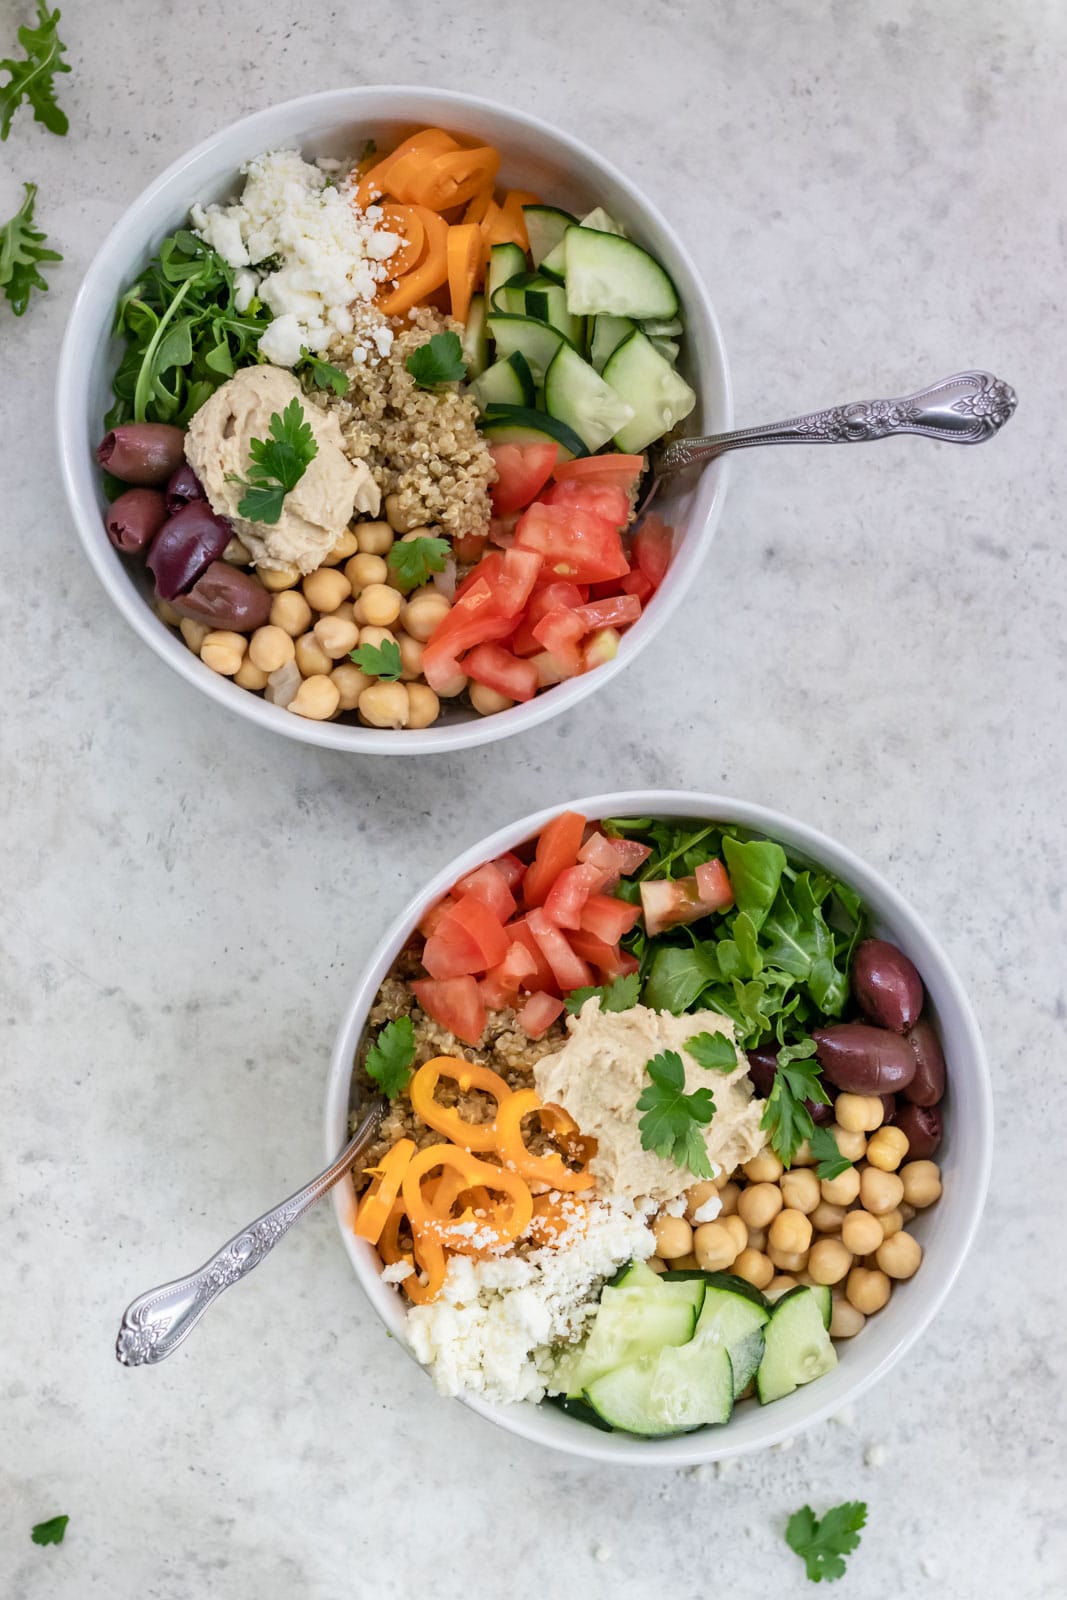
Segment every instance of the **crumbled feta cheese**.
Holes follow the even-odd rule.
[[[852,1427],[855,1423],[857,1414],[855,1406],[846,1405],[830,1417],[830,1421],[842,1427]]]
[[[672,1217],[680,1217],[684,1216],[687,1206],[685,1195],[681,1195],[676,1198],[667,1202],[663,1208],[663,1213]]]
[[[868,1446],[864,1455],[864,1462],[866,1466],[874,1468],[882,1467],[887,1459],[887,1451],[881,1444],[875,1443]]]
[[[411,1262],[407,1260],[401,1260],[383,1268],[381,1275],[383,1282],[396,1284],[402,1282],[414,1273],[414,1268]]]
[[[708,1198],[693,1214],[693,1220],[695,1224],[700,1224],[714,1220],[720,1214],[722,1207],[721,1197],[716,1193]]]
[[[597,1562],[606,1563],[611,1559],[611,1552],[609,1548],[602,1544],[598,1544],[594,1549],[594,1557]]]
[[[305,341],[302,327],[294,313],[274,317],[259,338],[259,351],[276,366],[293,367],[298,362]]]

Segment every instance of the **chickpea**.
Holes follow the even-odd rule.
[[[446,680],[439,681],[436,687],[436,691],[440,698],[455,698],[464,692],[468,684],[468,678],[462,672],[458,672]]]
[[[354,556],[358,548],[357,536],[353,530],[346,528],[322,562],[323,566],[334,567]]]
[[[878,1129],[867,1144],[867,1160],[873,1166],[887,1172],[894,1172],[900,1165],[908,1150],[908,1138],[898,1127],[889,1126]]]
[[[880,1097],[860,1095],[846,1092],[838,1095],[834,1103],[835,1121],[843,1128],[850,1132],[869,1132],[879,1127],[883,1120],[884,1108]]]
[[[738,1252],[748,1247],[748,1230],[742,1218],[736,1213],[720,1220],[734,1240]]]
[[[783,1175],[784,1167],[777,1155],[768,1147],[743,1165],[742,1171],[752,1183],[775,1182]]]
[[[834,1179],[821,1181],[820,1189],[823,1200],[836,1205],[850,1206],[857,1197],[860,1191],[860,1179],[858,1170],[854,1167],[850,1167]]]
[[[765,1288],[774,1277],[774,1268],[769,1258],[758,1250],[746,1247],[738,1256],[733,1264],[732,1270],[735,1274],[759,1289]]]
[[[813,1170],[809,1168],[803,1168],[795,1171],[791,1170],[784,1173],[780,1181],[780,1187],[785,1206],[809,1215],[816,1209],[821,1197],[820,1182]]]
[[[911,1277],[919,1267],[923,1254],[922,1247],[915,1238],[906,1232],[900,1231],[890,1238],[886,1239],[876,1252],[878,1267],[891,1279],[903,1280]]]
[[[750,1228],[747,1237],[747,1247],[765,1253],[767,1246],[767,1229],[761,1229],[755,1230]]]
[[[251,553],[239,537],[234,536],[228,543],[222,553],[221,559],[227,564],[239,566],[248,566],[251,562]]]
[[[394,542],[394,533],[388,522],[381,520],[356,523],[355,530],[359,552],[381,557],[386,555]]]
[[[734,1238],[721,1221],[713,1221],[699,1226],[694,1233],[694,1252],[701,1269],[711,1271],[725,1271],[732,1265],[739,1252]]]
[[[664,1261],[672,1261],[682,1256],[692,1253],[693,1239],[693,1231],[690,1225],[684,1218],[667,1215],[660,1215],[653,1225],[657,1253]]]
[[[845,1278],[853,1264],[853,1255],[838,1239],[823,1239],[816,1242],[810,1249],[807,1269],[816,1284],[825,1285],[835,1284]]]
[[[333,665],[332,661],[320,644],[313,631],[305,634],[295,641],[295,661],[301,675],[305,678],[316,675],[328,675]]]
[[[305,577],[302,586],[304,595],[311,608],[321,613],[330,613],[351,595],[351,586],[345,575],[335,569],[321,567]]]
[[[864,1209],[876,1215],[880,1215],[893,1209],[898,1206],[903,1195],[903,1184],[901,1178],[894,1174],[882,1172],[879,1168],[868,1167],[863,1170],[860,1179],[860,1197]]]
[[[471,705],[478,714],[485,716],[495,714],[509,709],[515,704],[513,700],[478,682],[472,682],[469,687]]]
[[[737,1212],[739,1199],[741,1191],[739,1185],[732,1181],[728,1181],[719,1191],[721,1206],[719,1216],[720,1220]]]
[[[305,633],[310,628],[312,615],[311,609],[303,595],[295,590],[287,590],[275,596],[271,606],[270,621],[272,626],[281,628],[293,638]]]
[[[418,511],[404,508],[403,499],[400,494],[393,493],[386,496],[384,500],[384,510],[389,526],[394,533],[406,533],[419,527],[423,520]]]
[[[178,627],[182,619],[171,603],[158,597],[153,603],[155,611],[162,621],[169,626]]]
[[[408,726],[414,729],[428,727],[436,720],[440,713],[440,702],[435,692],[428,685],[421,683],[410,683],[407,687],[409,706]]]
[[[360,631],[355,622],[328,615],[320,618],[316,621],[313,631],[315,638],[322,649],[331,660],[336,661],[346,657],[356,646],[360,637]]]
[[[806,1268],[808,1257],[808,1251],[796,1252],[778,1250],[772,1244],[768,1243],[767,1253],[774,1266],[781,1272],[796,1276],[802,1274]]]
[[[796,1279],[789,1274],[776,1274],[766,1286],[764,1292],[769,1297],[777,1297],[798,1285]]]
[[[685,1191],[686,1207],[685,1217],[692,1224],[696,1224],[697,1214],[708,1201],[718,1198],[718,1190],[715,1179],[700,1180]],[[714,1220],[712,1217],[705,1220]]]
[[[836,1339],[851,1338],[861,1331],[866,1321],[866,1316],[845,1297],[833,1299],[829,1329],[830,1337]]]
[[[776,1184],[764,1182],[748,1186],[740,1192],[737,1203],[737,1212],[749,1228],[766,1229],[783,1207],[783,1192]]]
[[[233,677],[233,681],[241,687],[254,692],[262,691],[266,687],[268,680],[268,674],[264,672],[251,661],[247,654]]]
[[[658,1275],[662,1275],[668,1270],[666,1262],[656,1256],[646,1259],[646,1264],[649,1268]]]
[[[400,649],[402,666],[401,677],[402,681],[409,682],[413,681],[421,676],[424,644],[401,632],[397,641]]]
[[[386,728],[399,728],[407,726],[410,713],[409,691],[404,684],[397,682],[387,683],[377,682],[364,689],[359,698],[358,709],[363,720],[372,726]]]
[[[858,1311],[870,1316],[884,1307],[890,1298],[891,1284],[887,1274],[877,1269],[870,1270],[861,1266],[854,1266],[849,1273],[846,1286],[847,1301]]]
[[[424,594],[418,594],[408,599],[399,615],[403,628],[414,638],[424,643],[429,639],[434,630],[451,610],[451,604],[445,596],[435,592]]]
[[[345,565],[344,572],[354,594],[358,595],[363,589],[373,584],[383,584],[387,581],[389,570],[386,561],[377,555],[361,552],[350,559]]]
[[[817,1164],[816,1158],[811,1150],[809,1141],[804,1138],[793,1157],[791,1168],[810,1167]]]
[[[256,630],[250,640],[248,650],[251,661],[262,671],[268,675],[295,658],[295,649],[293,639],[283,628],[273,625],[266,625]]]
[[[257,575],[265,588],[272,593],[276,593],[293,588],[299,583],[302,576],[298,567],[292,564],[286,564],[276,568],[257,567]]]
[[[350,600],[345,600],[333,611],[325,615],[348,622],[356,622],[354,603]]]
[[[200,659],[214,671],[225,676],[233,676],[239,669],[245,656],[248,640],[240,634],[226,630],[216,630],[206,634],[201,645]]]
[[[672,1263],[671,1270],[678,1270],[695,1271],[700,1270],[700,1264],[695,1254],[690,1254],[678,1258]]]
[[[402,536],[401,542],[410,542],[422,538],[430,538],[436,536],[434,529],[428,525],[423,524],[407,530]]]
[[[882,1228],[883,1238],[889,1238],[899,1233],[903,1226],[903,1217],[901,1208],[897,1207],[877,1218]]]
[[[711,1181],[717,1191],[721,1191],[731,1180],[732,1174],[724,1168],[718,1167]]]
[[[833,1135],[841,1155],[851,1161],[856,1162],[863,1158],[867,1148],[867,1141],[866,1136],[863,1132],[851,1131],[838,1124],[833,1124],[829,1130]]]
[[[198,656],[204,640],[212,630],[207,624],[187,618],[182,618],[179,623],[179,629],[184,640],[191,651]]]
[[[333,668],[329,677],[339,691],[339,709],[343,711],[356,710],[360,694],[374,681],[351,662],[342,662]]]
[[[362,590],[355,604],[355,616],[358,623],[379,627],[389,627],[399,618],[404,601],[397,590],[384,583],[369,584]]]
[[[884,1237],[881,1219],[863,1210],[848,1212],[842,1226],[842,1242],[853,1255],[861,1257],[876,1251]]]
[[[774,1218],[768,1230],[769,1243],[775,1250],[792,1254],[801,1254],[809,1249],[812,1237],[812,1225],[807,1215],[795,1209],[784,1209]]]
[[[289,703],[288,710],[311,720],[329,720],[339,708],[340,696],[339,689],[327,675],[315,674],[304,679],[295,696]]]
[[[818,1235],[836,1234],[840,1232],[847,1214],[844,1207],[827,1202],[820,1198],[819,1203],[810,1215],[813,1228]]]
[[[903,1223],[913,1220],[917,1213],[916,1208],[904,1201],[899,1208]]]
[[[931,1160],[918,1160],[906,1164],[899,1172],[903,1187],[903,1198],[910,1205],[922,1210],[932,1204],[941,1196],[942,1188],[939,1165]]]

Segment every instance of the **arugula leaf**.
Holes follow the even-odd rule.
[[[719,1032],[702,1032],[687,1040],[685,1046],[686,1051],[704,1068],[722,1073],[730,1073],[737,1069],[738,1063],[736,1047],[732,1041],[726,1034]]]
[[[46,234],[33,226],[37,186],[31,183],[24,183],[25,198],[20,210],[0,228],[0,285],[16,316],[21,316],[27,309],[33,287],[45,293],[49,286],[37,268],[45,261],[59,261],[64,258],[57,252],[43,247]]]
[[[565,1001],[568,1014],[577,1014],[587,1000],[595,996],[599,997],[601,1010],[605,1012],[622,1012],[636,1005],[639,997],[639,977],[636,972],[622,976],[616,976],[603,986],[584,986],[572,991]]]
[[[690,1009],[709,985],[718,981],[721,975],[714,944],[697,944],[689,948],[672,945],[660,945],[655,949],[644,988],[643,1002],[654,1009],[680,1014]]]
[[[230,473],[227,480],[238,483],[246,491],[238,505],[239,516],[249,521],[274,525],[280,519],[286,494],[294,488],[318,453],[318,446],[300,401],[294,397],[281,413],[272,413],[269,422],[270,440],[252,439],[248,442],[251,461],[248,481]]]
[[[817,1103],[829,1103],[829,1097],[823,1087],[817,1062],[813,1060],[816,1048],[815,1040],[807,1038],[778,1051],[778,1065],[775,1078],[760,1125],[770,1134],[772,1148],[787,1168],[805,1139],[811,1140],[814,1133],[813,1119],[803,1102],[807,1099]]]
[[[821,1180],[833,1180],[851,1167],[853,1162],[841,1154],[832,1130],[826,1126],[814,1124],[812,1132],[808,1136],[810,1149],[817,1162],[816,1175]]]
[[[365,1066],[368,1076],[376,1082],[389,1099],[394,1099],[406,1088],[409,1081],[416,1048],[414,1028],[410,1016],[403,1016],[386,1024],[380,1031],[366,1057]]]
[[[402,663],[398,643],[386,638],[380,646],[372,644],[363,644],[350,652],[350,659],[367,675],[376,677],[383,681],[390,682],[399,678],[402,670]]]
[[[860,1530],[866,1525],[867,1505],[863,1502],[846,1502],[830,1509],[820,1520],[816,1518],[810,1506],[806,1505],[789,1517],[785,1533],[786,1543],[804,1560],[807,1578],[814,1582],[837,1579],[844,1575],[847,1566],[843,1557],[856,1549],[860,1542]]]
[[[342,370],[310,352],[307,348],[303,346],[297,368],[298,372],[307,371],[317,389],[322,390],[330,389],[339,397],[344,397],[349,387],[349,379]]]
[[[715,1113],[715,1103],[710,1090],[703,1088],[686,1094],[684,1066],[678,1052],[666,1051],[649,1060],[646,1069],[650,1082],[638,1098],[637,1108],[645,1113],[639,1121],[642,1147],[689,1170],[699,1177],[710,1178],[713,1174],[706,1148],[699,1134],[699,1127],[710,1123]]]
[[[419,388],[433,389],[444,383],[459,381],[466,377],[466,366],[463,358],[461,341],[456,333],[449,331],[432,335],[426,344],[420,346],[407,357],[405,366]]]
[[[35,1544],[43,1546],[53,1544],[62,1544],[66,1529],[70,1519],[68,1515],[60,1515],[37,1524],[31,1529],[31,1539]]]
[[[401,588],[405,591],[421,586],[427,582],[431,573],[443,571],[452,547],[448,540],[432,537],[421,537],[411,540],[397,540],[390,549],[387,556],[387,564]]]
[[[787,862],[786,854],[780,845],[766,840],[740,841],[725,833],[722,842],[722,849],[738,910],[747,913],[756,931],[760,930],[776,896]]]
[[[56,102],[54,76],[72,71],[70,66],[61,59],[66,47],[59,38],[57,28],[61,13],[58,9],[50,13],[43,0],[37,0],[37,26],[22,25],[17,29],[17,38],[26,54],[25,59],[17,61],[11,58],[0,59],[0,68],[9,74],[9,81],[0,87],[0,142],[8,138],[14,114],[24,102],[32,106],[35,119],[56,135],[66,135],[69,125],[68,118]]]

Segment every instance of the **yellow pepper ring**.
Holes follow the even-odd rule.
[[[416,1240],[429,1237],[456,1249],[469,1248],[469,1238],[456,1232],[458,1226],[477,1221],[480,1235],[491,1228],[493,1248],[507,1243],[524,1233],[532,1217],[533,1198],[526,1183],[514,1173],[479,1160],[458,1146],[437,1144],[419,1151],[407,1166],[403,1179],[403,1197]],[[460,1190],[484,1185],[487,1190],[505,1193],[512,1199],[511,1210],[502,1216],[495,1207],[492,1219],[475,1219],[469,1209],[462,1217],[455,1219],[439,1205],[444,1185],[435,1195],[431,1209],[422,1191],[421,1178],[439,1164],[456,1169],[462,1179]]]
[[[353,1232],[373,1245],[378,1242],[400,1190],[403,1173],[415,1151],[414,1140],[405,1138],[398,1141],[388,1152],[377,1169],[370,1185],[361,1198],[353,1226]]]
[[[409,1096],[413,1110],[426,1125],[441,1133],[463,1150],[486,1152],[496,1149],[495,1122],[479,1124],[469,1122],[460,1116],[456,1108],[442,1106],[435,1099],[436,1086],[441,1076],[453,1078],[464,1092],[472,1088],[486,1092],[496,1100],[498,1109],[510,1099],[512,1092],[504,1080],[489,1068],[472,1064],[458,1058],[440,1057],[431,1059],[418,1069],[409,1085]]]
[[[558,1153],[539,1158],[526,1148],[522,1132],[522,1121],[525,1116],[542,1109],[539,1097],[533,1089],[514,1092],[500,1108],[496,1119],[497,1135],[497,1150],[503,1162],[526,1179],[549,1184],[554,1189],[569,1191],[583,1190],[592,1187],[595,1180],[587,1169],[575,1171],[567,1167]]]
[[[413,1255],[400,1247],[399,1234],[401,1224],[408,1217],[403,1200],[398,1200],[392,1207],[378,1243],[379,1253],[384,1264],[389,1265],[403,1261],[427,1273],[427,1282],[423,1284],[414,1270],[401,1284],[410,1300],[419,1305],[434,1300],[443,1285],[447,1264],[443,1248],[433,1239],[421,1239],[413,1232]]]

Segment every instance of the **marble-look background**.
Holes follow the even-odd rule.
[[[822,3],[798,0],[285,5],[66,0],[62,28],[76,72],[59,85],[72,133],[59,142],[21,115],[0,154],[0,217],[16,209],[22,177],[40,183],[39,218],[67,259],[22,322],[0,307],[2,941],[0,1592],[13,1600],[297,1600],[365,1596],[678,1597],[808,1590],[781,1528],[797,1505],[866,1497],[871,1521],[839,1592],[856,1600],[1003,1593],[1044,1600],[1065,1594],[1063,1166],[1064,878],[1063,214],[1066,11],[1060,0]],[[712,286],[732,358],[739,421],[905,388],[976,362],[1016,384],[1022,404],[1007,434],[979,452],[897,442],[863,451],[776,451],[737,459],[716,549],[668,635],[565,722],[452,760],[356,760],[263,736],[202,701],[147,652],[109,607],[76,544],[53,464],[51,389],[60,333],[82,271],[111,223],[153,174],[211,129],[266,102],[345,82],[407,81],[479,91],[547,115],[609,154],[651,192],[684,234]],[[976,1251],[925,1343],[845,1421],[719,1474],[604,1471],[537,1452],[435,1396],[363,1304],[325,1208],[161,1370],[129,1374],[111,1356],[117,1317],[130,1294],[200,1261],[225,1235],[317,1169],[324,1070],[339,1012],[386,919],[443,859],[517,813],[585,791],[642,784],[703,786],[770,802],[833,832],[886,871],[941,933],[975,999],[990,1045],[999,1120],[993,1188]],[[34,1548],[29,1525],[61,1511],[72,1517],[63,1548]],[[0,39],[6,53],[30,0],[3,0]]]

